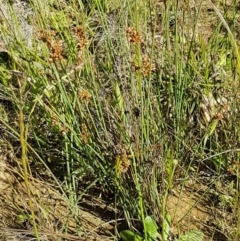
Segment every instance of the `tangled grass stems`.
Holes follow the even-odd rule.
[[[145,219],[150,213],[162,228],[162,237],[165,241],[169,235],[169,226],[164,226],[168,218],[168,199],[178,186],[183,190],[186,183],[178,180],[186,179],[203,169],[208,172],[212,167],[221,178],[230,166],[234,166],[232,173],[237,176],[236,187],[239,187],[239,171],[231,162],[238,158],[234,141],[239,137],[238,120],[239,110],[236,83],[238,79],[239,64],[236,39],[234,39],[234,31],[225,19],[224,13],[213,7],[220,21],[216,20],[216,27],[207,41],[199,29],[199,23],[204,30],[203,12],[206,7],[203,0],[192,9],[186,2],[156,1],[95,1],[73,1],[67,2],[30,1],[35,15],[31,20],[37,34],[33,38],[33,49],[24,45],[23,36],[9,32],[5,26],[3,39],[7,44],[8,52],[13,63],[2,63],[0,70],[5,89],[11,90],[13,82],[11,71],[22,71],[26,76],[24,115],[28,117],[28,140],[27,147],[30,152],[39,157],[35,162],[41,161],[43,166],[55,173],[59,191],[68,198],[73,213],[77,218],[80,202],[87,196],[95,195],[106,200],[115,200],[115,208],[122,211],[129,227],[133,228],[138,225],[137,219],[142,221],[144,234],[147,240],[147,230],[145,226]],[[13,87],[11,103],[15,110],[18,104],[16,91]],[[5,124],[15,137],[19,139],[19,134],[5,120]],[[12,45],[7,41],[9,36],[19,36]],[[16,17],[12,16],[14,25],[19,28]],[[221,24],[227,29],[228,33],[224,35]],[[234,196],[238,204],[239,191]],[[115,219],[119,220],[119,213],[115,213]],[[229,237],[238,236],[229,232]]]

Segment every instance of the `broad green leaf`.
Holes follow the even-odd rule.
[[[216,128],[219,120],[218,119],[214,119],[210,124],[208,127],[208,128],[204,136],[204,146],[206,146],[207,141],[210,136],[212,135]]]
[[[171,221],[171,217],[169,213],[168,212],[163,220],[162,226],[163,234],[162,232],[163,238],[163,240],[168,240],[169,235],[170,231]]]
[[[158,231],[158,227],[154,219],[153,219],[149,216],[148,215],[145,219],[145,224],[147,233],[152,239],[156,239],[159,235]]]
[[[180,235],[178,239],[175,241],[202,241],[204,236],[204,235],[201,231],[197,230],[192,230],[188,232],[187,231],[184,235]]]
[[[217,65],[215,65],[217,69],[221,68],[225,66],[226,66],[227,60],[227,53],[225,53],[225,50],[223,54],[222,52],[219,56],[219,61],[215,64]]]
[[[129,230],[124,230],[120,232],[120,235],[123,240],[124,241],[142,241],[144,240],[143,237]]]

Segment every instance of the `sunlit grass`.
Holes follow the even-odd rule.
[[[37,158],[27,165],[32,166],[31,172],[36,175],[37,171],[33,168],[39,161],[41,168],[49,168],[53,174],[60,192],[67,197],[74,216],[78,217],[79,205],[84,196],[95,195],[106,201],[114,199],[114,207],[122,211],[123,215],[116,215],[116,223],[119,218],[124,218],[130,228],[138,226],[139,220],[145,225],[144,219],[148,215],[152,215],[162,228],[162,239],[166,240],[164,224],[169,215],[166,204],[168,195],[179,185],[184,188],[185,183],[178,181],[189,177],[190,173],[197,179],[201,170],[212,170],[220,178],[233,166],[233,174],[236,178],[236,191],[239,185],[239,166],[231,163],[238,160],[239,120],[238,92],[239,82],[239,53],[234,31],[225,20],[224,12],[215,7],[216,15],[212,14],[216,25],[208,39],[202,34],[201,26],[203,15],[203,1],[192,9],[185,3],[180,2],[132,1],[93,1],[86,3],[79,1],[35,1],[30,3],[34,13],[28,17],[34,33],[28,46],[13,6],[9,6],[9,19],[5,25],[6,19],[1,22],[2,40],[7,59],[0,58],[0,75],[4,97],[12,106],[10,118],[21,110],[21,123],[10,126],[5,119],[0,119],[4,127],[14,134],[11,140],[15,146],[19,137],[20,127],[28,126],[28,136],[23,138],[24,133],[20,133],[22,152],[27,145],[29,153]],[[230,232],[228,239],[237,240],[239,234]],[[239,192],[237,191],[234,197],[238,213]],[[8,29],[9,21],[16,27]],[[22,160],[28,161],[28,156],[24,155]]]

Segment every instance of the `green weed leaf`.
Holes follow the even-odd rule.
[[[178,239],[175,241],[202,241],[204,236],[204,235],[201,231],[197,230],[192,230],[188,232],[187,231],[184,235],[180,235]]]
[[[168,212],[163,220],[162,229],[163,240],[168,240],[169,235],[170,231],[171,219],[171,217],[169,213]]]
[[[121,230],[120,235],[123,240],[124,241],[142,241],[144,240],[143,237],[129,230],[125,230],[123,231],[122,232]]]
[[[149,216],[148,215],[145,219],[146,230],[148,235],[153,239],[156,239],[159,235],[158,231],[158,227],[154,219],[153,219]]]

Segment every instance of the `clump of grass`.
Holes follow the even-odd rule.
[[[147,215],[152,215],[162,228],[162,239],[166,240],[164,225],[169,214],[166,209],[167,195],[179,185],[185,185],[177,181],[190,175],[190,170],[194,170],[198,178],[198,171],[212,169],[220,176],[230,168],[234,160],[238,160],[238,148],[235,140],[239,139],[238,123],[239,119],[238,92],[238,59],[237,44],[234,34],[224,19],[224,13],[214,7],[219,18],[213,15],[216,27],[207,41],[201,34],[199,25],[204,17],[203,1],[193,7],[184,2],[128,1],[120,2],[116,0],[102,2],[97,0],[86,3],[79,1],[61,2],[55,1],[33,1],[30,5],[34,13],[29,20],[36,34],[32,37],[31,46],[25,46],[23,36],[8,32],[5,25],[0,25],[4,32],[2,41],[10,36],[18,36],[4,47],[9,59],[8,63],[1,62],[0,75],[7,100],[13,107],[13,112],[18,113],[21,106],[22,124],[11,127],[5,119],[0,121],[16,136],[10,139],[16,144],[20,127],[28,126],[28,134],[22,142],[22,152],[27,145],[31,154],[39,158],[31,161],[29,172],[37,175],[37,167],[50,169],[59,185],[59,191],[68,198],[73,214],[78,217],[79,203],[92,194],[107,200],[114,200],[115,208],[121,210],[129,228],[137,227],[140,219],[145,226],[144,220]],[[10,5],[12,16],[12,24],[19,25]],[[16,73],[21,74],[23,83],[19,86]],[[236,166],[236,188],[239,180],[238,165]],[[235,196],[236,210],[239,197],[238,191]],[[237,240],[238,232],[228,237]],[[228,29],[226,34],[222,32],[221,25]],[[120,217],[116,214],[116,223]]]

